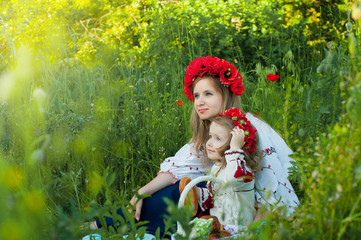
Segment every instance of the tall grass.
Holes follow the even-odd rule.
[[[208,17],[199,13],[193,27],[183,15],[167,5],[168,9],[179,22],[171,21],[160,12],[154,13],[158,20],[153,19],[155,28],[147,51],[143,49],[136,55],[134,49],[127,54],[121,54],[123,50],[107,56],[109,50],[99,51],[90,63],[76,57],[64,58],[60,61],[46,61],[46,56],[40,56],[36,48],[23,47],[10,53],[14,63],[0,75],[0,140],[2,150],[0,156],[0,204],[2,211],[0,218],[0,239],[7,239],[78,239],[89,232],[80,229],[81,223],[100,215],[105,215],[127,202],[138,188],[152,179],[159,169],[159,165],[166,157],[171,156],[190,138],[189,121],[192,105],[184,96],[182,82],[186,66],[190,61],[198,56],[221,52],[222,48],[212,48],[221,36],[207,29],[208,35],[202,39],[196,30]],[[311,238],[330,239],[355,238],[359,232],[360,221],[359,210],[360,140],[359,115],[359,75],[360,69],[358,48],[340,41],[336,46],[312,49],[305,45],[305,41],[295,34],[290,38],[282,38],[277,44],[266,42],[270,50],[267,59],[250,64],[240,46],[227,45],[231,49],[223,55],[236,65],[244,77],[245,92],[242,101],[244,110],[258,114],[281,134],[296,152],[297,168],[293,169],[292,179],[301,198],[302,205],[292,222],[270,214],[267,218],[267,224],[260,229],[258,222],[250,227],[251,239],[290,239]],[[128,215],[118,233],[99,230],[104,236],[116,238],[122,233],[136,234],[135,221]],[[69,34],[71,41],[60,41],[53,45],[60,48],[63,53],[69,50],[62,42],[75,42],[76,35]],[[272,82],[265,79],[269,73],[280,74],[280,81]],[[180,211],[172,209],[171,222],[180,219]],[[230,31],[226,26],[217,25],[221,34]],[[270,63],[273,54],[277,55],[278,65]],[[159,38],[169,40],[165,46],[160,43]],[[177,100],[183,101],[184,105],[176,105]],[[303,53],[301,49],[307,49],[312,52]],[[211,36],[217,36],[217,41]]]

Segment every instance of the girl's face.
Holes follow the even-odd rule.
[[[231,135],[229,131],[224,127],[223,126],[216,123],[212,122],[210,126],[209,135],[209,139],[206,144],[206,149],[209,160],[210,159],[214,161],[222,160],[222,156],[219,154],[218,149],[225,145],[228,141]]]
[[[198,81],[194,88],[193,92],[194,102],[194,107],[198,115],[201,120],[210,120],[218,116],[221,110],[223,103],[223,99],[222,95],[220,91],[216,89],[213,79],[209,78],[205,78]]]

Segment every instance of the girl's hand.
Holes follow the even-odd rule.
[[[230,150],[242,149],[245,143],[244,141],[245,137],[244,131],[238,127],[235,127],[231,132],[232,137],[231,138],[230,146]]]
[[[131,204],[135,209],[135,216],[134,216],[137,221],[139,221],[141,214],[142,205],[143,203],[143,199],[139,200],[138,199],[136,196],[133,196],[130,202]],[[133,213],[133,209],[130,209],[129,212]]]

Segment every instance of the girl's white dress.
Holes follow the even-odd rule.
[[[210,207],[209,202],[210,197],[213,198],[213,205],[210,209],[210,214],[217,217],[226,230],[233,229],[237,232],[252,223],[256,212],[255,207],[255,193],[254,189],[255,185],[254,176],[251,170],[246,165],[243,150],[239,149],[237,150],[229,150],[225,152],[225,156],[227,164],[225,168],[221,170],[221,165],[218,163],[214,164],[211,170],[211,175],[220,179],[224,183],[219,183],[209,182],[208,184],[209,188],[201,191],[201,196],[199,200],[200,205],[203,210],[206,208]],[[248,179],[238,176],[244,176],[247,175],[252,179]],[[236,176],[236,172],[241,173]]]
[[[287,217],[294,212],[296,207],[300,204],[297,196],[288,178],[288,169],[292,164],[290,163],[294,160],[288,156],[293,153],[279,134],[274,131],[268,124],[249,113],[245,115],[256,129],[259,136],[259,146],[263,153],[262,166],[262,170],[255,174],[255,199],[258,205],[264,205],[269,209],[283,207],[286,209],[285,213]],[[174,183],[184,177],[188,177],[192,179],[205,175],[206,170],[202,165],[201,159],[203,156],[202,152],[198,158],[192,143],[185,145],[178,151],[174,157],[170,157],[164,160],[160,167],[160,172],[168,172],[172,174],[174,178]]]

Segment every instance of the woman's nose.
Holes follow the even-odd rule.
[[[201,95],[197,100],[197,105],[203,105],[204,103],[204,99]]]

